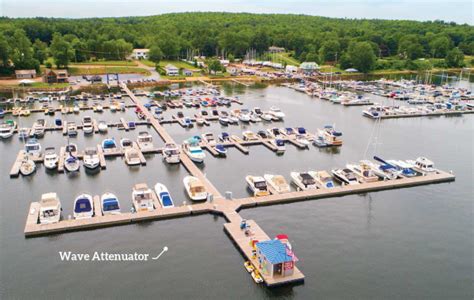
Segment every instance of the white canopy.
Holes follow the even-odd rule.
[[[31,84],[35,82],[34,80],[26,79],[22,79],[24,80],[20,80],[19,83],[22,84]]]

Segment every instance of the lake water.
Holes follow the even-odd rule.
[[[28,239],[24,238],[23,231],[30,202],[39,200],[42,193],[55,190],[61,198],[64,218],[71,214],[74,197],[80,193],[100,194],[111,190],[120,198],[124,212],[130,208],[131,189],[134,183],[145,182],[151,187],[158,181],[166,184],[179,205],[185,198],[181,180],[187,173],[183,166],[167,166],[158,155],[148,156],[147,167],[128,168],[120,157],[107,161],[107,169],[95,174],[86,174],[83,169],[76,175],[47,173],[41,165],[32,177],[11,179],[7,175],[21,145],[16,135],[8,141],[0,141],[0,190],[2,194],[0,202],[0,296],[4,299],[48,298],[75,299],[85,298],[232,299],[312,299],[319,298],[342,299],[473,299],[473,154],[474,116],[418,118],[383,120],[377,145],[371,145],[369,141],[375,122],[362,116],[362,107],[343,107],[279,86],[245,88],[241,86],[226,85],[222,88],[228,95],[238,95],[248,108],[279,106],[286,115],[285,122],[224,127],[215,122],[210,127],[185,129],[176,124],[164,126],[177,142],[204,132],[240,134],[245,129],[256,131],[263,128],[303,126],[312,132],[327,124],[336,124],[336,128],[343,132],[344,146],[335,150],[322,150],[311,146],[309,150],[300,150],[289,144],[284,156],[278,156],[263,146],[251,146],[249,156],[231,148],[226,159],[208,156],[201,169],[222,193],[232,190],[234,197],[248,196],[244,177],[248,174],[261,175],[268,172],[284,175],[288,180],[290,171],[327,170],[363,159],[368,145],[367,159],[376,154],[386,158],[406,159],[427,156],[441,169],[453,171],[456,176],[455,182],[242,210],[240,214],[245,218],[254,220],[272,237],[279,233],[287,233],[299,259],[298,266],[306,277],[304,284],[270,289],[255,284],[243,267],[243,258],[223,230],[224,217],[206,215],[60,234]],[[92,254],[96,251],[159,254],[165,245],[170,249],[158,261],[138,262],[61,262],[58,251],[68,251]],[[84,137],[82,131],[74,141],[81,148],[96,145],[106,136],[135,138],[141,129],[127,132],[110,129],[108,134]],[[105,112],[100,116],[91,112],[66,117],[79,123],[82,116],[91,115],[98,120],[132,119],[136,117],[131,109],[123,113]],[[61,132],[48,132],[41,141],[42,145],[60,147],[67,143]],[[36,118],[55,118],[33,113],[29,118],[21,118],[22,126],[31,125]],[[192,116],[196,109],[182,109],[185,115]],[[162,144],[152,129],[148,129],[154,136],[157,147]],[[387,99],[370,96],[380,103]],[[164,115],[178,112],[170,109]]]

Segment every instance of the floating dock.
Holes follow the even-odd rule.
[[[402,114],[396,114],[382,115],[377,117],[373,117],[368,115],[364,113],[363,116],[376,120],[379,119],[386,119],[403,118],[422,117],[443,116],[458,116],[464,114],[473,114],[474,110],[464,110],[462,111],[447,111],[443,112],[421,113],[414,113],[410,114],[406,113]]]

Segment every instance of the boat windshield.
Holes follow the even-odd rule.
[[[190,188],[190,191],[193,193],[201,193],[205,192],[205,188],[202,186],[194,186]]]
[[[191,148],[190,153],[195,154],[199,154],[203,152],[202,149],[192,149]]]
[[[35,151],[40,149],[39,146],[40,145],[26,145],[26,147],[25,147],[27,152],[31,151]]]
[[[47,217],[46,218],[50,217],[54,217],[56,215],[58,211],[55,209],[46,209],[48,210],[43,210],[42,213],[43,217]]]
[[[266,182],[262,181],[259,181],[254,183],[255,187],[259,189],[264,190],[267,188]]]
[[[117,200],[113,198],[108,198],[103,201],[103,210],[105,211],[118,210],[119,208],[119,204]]]

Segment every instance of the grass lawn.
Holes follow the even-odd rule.
[[[24,88],[66,88],[70,86],[70,84],[68,83],[57,83],[51,84],[40,82],[34,82],[34,83],[26,85],[16,84],[12,85],[8,85],[2,86],[4,88],[6,87],[17,88],[19,87]]]
[[[104,67],[95,67],[91,68],[83,67],[70,67],[69,70],[70,75],[94,75],[110,73],[118,73],[120,74],[131,73],[147,75],[150,75],[150,72],[146,69],[134,67],[118,66],[111,66],[106,68]]]
[[[195,67],[195,66],[183,61],[179,61],[163,60],[164,61],[160,61],[159,66],[163,68],[164,68],[166,65],[171,64],[175,66],[180,69],[198,70],[200,69]],[[151,65],[154,66],[154,65],[155,64]]]
[[[127,61],[123,60],[125,61],[95,61],[83,62],[77,63],[71,62],[71,65],[99,65],[105,66],[103,65],[112,66],[137,66],[137,63],[133,61]]]
[[[290,53],[286,52],[284,53],[276,53],[275,56],[274,62],[282,62],[280,61],[286,62],[287,65],[291,65],[298,66],[300,65],[300,62],[294,58],[292,57],[290,57]]]

